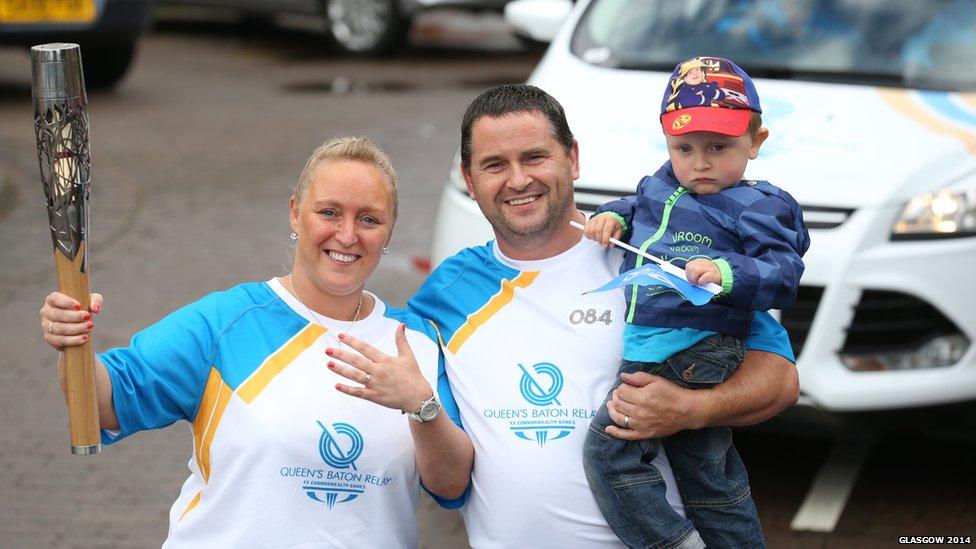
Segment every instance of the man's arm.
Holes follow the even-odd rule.
[[[795,366],[785,358],[777,354],[751,349],[742,363],[728,380],[709,389],[690,390],[682,388],[660,377],[644,373],[621,375],[624,382],[614,393],[613,399],[608,405],[611,417],[619,427],[625,424],[625,416],[629,416],[629,430],[611,425],[606,431],[613,436],[627,440],[658,438],[683,430],[715,426],[742,426],[755,424],[769,419],[797,401],[799,394],[799,383]]]

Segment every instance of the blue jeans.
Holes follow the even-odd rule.
[[[584,446],[584,465],[588,482],[602,513],[617,536],[630,547],[667,548],[678,546],[696,530],[709,548],[741,548],[764,547],[764,540],[755,505],[751,497],[746,469],[732,443],[730,429],[724,427],[682,431],[664,438],[630,442],[615,438],[606,433],[605,428],[613,423],[605,405],[620,382],[616,384],[608,393],[607,399],[591,423]],[[683,387],[693,389],[710,387],[727,379],[744,358],[745,352],[739,339],[713,335],[659,363],[623,362],[619,371],[630,373],[642,371],[663,377]],[[689,518],[684,518],[672,509],[665,498],[666,488],[662,475],[651,462],[663,443]]]

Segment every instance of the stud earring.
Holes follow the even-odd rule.
[[[290,238],[293,242],[298,240],[299,237],[297,233],[293,232],[290,234]]]
[[[384,245],[381,250],[381,254],[383,255],[387,255],[390,253],[390,249],[388,245]]]

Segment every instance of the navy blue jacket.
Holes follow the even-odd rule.
[[[711,195],[696,195],[681,186],[675,177],[670,162],[666,162],[653,176],[645,176],[638,185],[636,194],[604,204],[595,212],[615,215],[624,228],[623,239],[633,246],[683,267],[691,259],[706,258],[715,261],[723,275],[723,292],[709,304],[696,307],[674,291],[662,291],[662,287],[627,287],[627,323],[666,328],[694,328],[742,338],[748,334],[753,310],[784,309],[793,303],[804,266],[801,258],[809,246],[809,235],[799,205],[788,193],[765,181],[742,181],[732,187]],[[627,252],[621,272],[643,265],[645,258]]]

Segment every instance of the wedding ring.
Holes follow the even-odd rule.
[[[630,419],[629,415],[625,415],[624,420],[624,427],[625,429],[629,429],[630,427]]]
[[[362,383],[365,387],[368,384],[371,379],[371,375],[367,373]]]
[[[49,334],[54,335],[53,326],[54,326],[54,322],[52,321],[49,325],[48,330]]]

